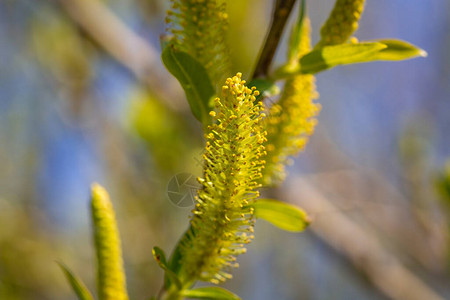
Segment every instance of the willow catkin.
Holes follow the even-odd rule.
[[[358,22],[363,11],[365,0],[337,0],[334,7],[327,20],[321,29],[321,39],[318,45],[323,46],[341,44],[347,42],[354,32],[358,27]]]
[[[266,165],[262,181],[264,185],[275,185],[281,182],[286,177],[285,167],[291,157],[296,155],[305,148],[309,138],[313,133],[317,122],[316,117],[320,110],[320,105],[314,102],[318,95],[315,88],[315,79],[313,75],[309,74],[298,74],[286,80],[285,85],[279,100],[269,108],[269,117],[265,120],[266,129],[268,134]],[[296,52],[299,57],[310,51],[311,47],[310,36],[310,26],[309,19],[305,18],[300,34],[301,39]]]
[[[265,162],[262,157],[266,154],[263,144],[266,140],[265,133],[262,129],[263,108],[261,101],[255,104],[258,93],[254,88],[250,89],[245,86],[245,82],[239,72],[236,76],[227,79],[222,89],[222,97],[214,99],[216,110],[209,113],[214,119],[214,124],[209,126],[209,132],[206,136],[207,142],[203,157],[205,162],[203,177],[198,179],[202,186],[198,193],[197,200],[191,223],[191,230],[182,251],[184,269],[186,273],[183,277],[195,280],[201,280],[218,283],[232,277],[227,271],[233,267],[237,267],[236,256],[245,252],[244,244],[249,243],[253,238],[253,210],[247,206],[249,202],[257,198],[259,194],[256,190],[259,186],[258,181],[261,177]]]
[[[166,22],[168,27],[167,30],[173,36],[172,43],[175,49],[186,52],[200,62],[205,67],[214,86],[220,86],[223,81],[230,72],[230,60],[229,53],[225,38],[228,21],[225,2],[214,0],[171,0],[171,9],[167,12]]]
[[[96,249],[98,276],[98,288],[99,300],[128,300],[126,288],[126,281],[123,266],[121,244],[113,207],[106,190],[101,186],[97,184],[92,184],[92,191],[91,208],[94,231],[94,238]]]

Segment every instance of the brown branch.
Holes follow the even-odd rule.
[[[160,54],[155,48],[131,30],[113,13],[102,3],[97,0],[57,0],[61,5],[73,22],[79,26],[84,31],[108,53],[133,73],[138,80],[148,87],[158,96],[163,99],[171,99],[165,103],[172,109],[180,111],[187,108],[186,102],[179,96],[182,95],[181,90],[175,81],[164,69],[160,61]]]
[[[296,1],[297,0],[276,0],[273,16],[271,22],[270,28],[260,55],[253,74],[252,78],[266,77],[267,75],[274,56],[282,35],[286,23]]]
[[[307,179],[297,178],[287,187],[287,191],[284,195],[287,200],[304,208],[313,218],[313,222],[309,229],[325,242],[348,258],[356,268],[366,274],[371,283],[391,299],[396,300],[420,300],[424,299],[435,300],[442,300],[444,299],[418,277],[406,268],[397,257],[386,249],[374,234],[343,213],[317,189],[311,181]]]

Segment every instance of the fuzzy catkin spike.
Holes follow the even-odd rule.
[[[309,137],[313,134],[315,126],[317,122],[315,118],[318,114],[321,106],[313,101],[318,97],[315,87],[315,79],[313,75],[307,74],[303,75],[297,75],[287,80],[284,87],[282,94],[278,102],[272,105],[269,111],[269,117],[265,119],[266,128],[268,135],[266,165],[264,170],[263,185],[275,185],[285,179],[285,166],[289,161],[289,157],[296,155],[305,148]],[[310,26],[309,19],[306,17],[302,27],[301,36],[301,41],[298,51],[300,57],[311,50],[310,34]]]
[[[317,46],[333,45],[340,44],[347,42],[351,36],[358,27],[358,22],[363,11],[364,4],[365,0],[337,0],[333,9],[325,24],[321,27],[321,39]]]
[[[210,0],[171,0],[171,9],[167,12],[166,22],[168,26],[167,31],[173,35],[172,43],[175,49],[186,52],[200,62],[206,69],[211,80],[215,86],[221,84],[230,71],[230,61],[228,47],[225,40],[226,34],[228,16],[226,12],[226,5],[224,1]]]
[[[94,237],[96,250],[98,273],[98,288],[99,300],[128,300],[126,288],[126,281],[123,266],[121,244],[113,207],[106,190],[101,186],[97,184],[93,184],[91,189],[92,195],[91,203],[92,217],[94,229]]]
[[[192,231],[182,248],[183,263],[185,272],[184,277],[193,280],[201,280],[216,283],[222,282],[231,277],[227,270],[238,266],[236,262],[236,256],[245,252],[244,244],[249,243],[253,238],[253,210],[245,205],[258,197],[258,181],[261,177],[265,162],[262,157],[266,154],[263,144],[266,140],[266,133],[262,130],[261,123],[264,116],[261,102],[254,104],[259,93],[255,88],[250,89],[245,86],[245,82],[239,73],[232,78],[228,78],[222,89],[222,97],[214,99],[216,110],[209,113],[214,119],[214,124],[209,126],[209,133],[205,136],[207,140],[205,152],[203,156],[205,162],[203,178],[199,178],[202,187],[198,192],[196,204],[191,222]]]

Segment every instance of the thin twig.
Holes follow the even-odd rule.
[[[84,31],[108,53],[133,73],[139,81],[148,87],[161,98],[167,100],[171,100],[166,102],[171,109],[181,111],[187,109],[187,105],[180,96],[182,93],[173,79],[168,73],[164,71],[160,59],[159,51],[142,38],[135,33],[100,1],[84,0],[58,0],[72,21]]]
[[[276,0],[273,16],[271,22],[270,28],[263,47],[258,61],[253,74],[252,78],[266,77],[267,75],[274,56],[282,35],[286,23],[296,1],[297,0]]]

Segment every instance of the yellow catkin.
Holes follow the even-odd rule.
[[[351,36],[358,27],[358,22],[363,11],[364,4],[365,0],[337,0],[333,9],[329,17],[321,29],[321,39],[318,45],[323,46],[341,44],[347,42]]]
[[[231,277],[227,270],[233,267],[237,267],[236,256],[246,252],[244,245],[253,239],[253,210],[247,206],[249,202],[257,198],[259,193],[255,190],[259,187],[258,181],[261,177],[264,164],[266,134],[262,129],[263,110],[261,101],[255,104],[258,91],[246,87],[239,72],[236,76],[227,79],[225,84],[222,88],[222,97],[215,99],[216,113],[211,113],[214,119],[214,124],[208,127],[209,133],[205,135],[207,140],[204,156],[204,175],[199,180],[202,187],[198,192],[196,204],[191,222],[192,231],[183,246],[183,257],[182,262],[186,273],[181,276],[193,280],[201,280],[216,283],[222,282]]]
[[[265,120],[266,128],[268,135],[266,165],[264,172],[263,181],[263,185],[274,185],[282,181],[285,177],[285,166],[289,161],[289,157],[296,155],[303,150],[307,143],[309,137],[313,134],[315,126],[317,122],[316,117],[320,110],[320,105],[314,102],[318,95],[315,88],[315,79],[313,75],[307,74],[303,75],[297,75],[287,80],[282,93],[278,102],[272,105],[269,111],[269,117]],[[309,20],[306,18],[302,27],[301,36],[301,40],[298,51],[299,57],[310,51],[311,46],[310,39],[310,27]]]
[[[98,184],[92,184],[92,193],[91,206],[94,231],[94,239],[95,243],[98,268],[98,288],[99,300],[128,300],[126,288],[126,281],[123,266],[121,244],[113,207],[106,190]]]
[[[167,30],[173,37],[172,42],[175,49],[186,52],[199,61],[206,69],[210,78],[215,86],[220,86],[223,81],[230,73],[230,61],[228,47],[225,40],[228,21],[225,2],[213,0],[171,0],[171,9],[167,12],[166,22],[168,26]]]

